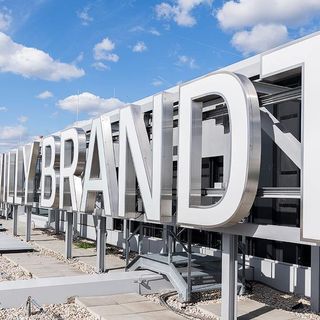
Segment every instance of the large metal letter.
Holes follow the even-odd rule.
[[[319,149],[317,146],[320,135],[320,128],[319,124],[320,112],[319,104],[320,98],[319,82],[318,80],[320,64],[319,56],[320,48],[320,33],[316,36],[298,41],[288,46],[273,50],[261,55],[261,77],[266,78],[285,71],[301,67],[303,88],[302,89],[302,115],[303,123],[301,124],[302,158],[301,185],[301,237],[303,240],[320,241],[319,224],[320,226],[320,215],[316,213],[318,206],[318,195],[320,176],[319,164],[320,154]]]
[[[86,135],[83,129],[77,128],[71,128],[61,132],[61,144],[60,179],[60,185],[59,208],[70,211],[77,211],[79,210],[82,192],[82,182],[80,176],[84,170],[86,157]]]
[[[20,205],[24,204],[24,191],[25,175],[25,171],[23,155],[23,147],[18,147],[16,151],[16,155],[15,174],[15,183],[14,202],[16,205]]]
[[[257,94],[252,84],[246,77],[229,73],[217,73],[181,86],[180,90],[179,135],[178,164],[178,223],[188,225],[213,227],[236,223],[248,215],[257,191],[260,166],[261,142],[260,114]],[[229,114],[231,142],[229,178],[225,188],[225,193],[218,203],[210,206],[201,206],[199,201],[195,204],[191,203],[191,196],[201,195],[201,160],[202,152],[201,148],[202,128],[202,102],[215,95],[223,97],[227,105]],[[211,143],[215,143],[214,136]]]
[[[108,116],[103,115],[99,118],[93,120],[92,123],[87,161],[84,177],[83,186],[83,190],[80,209],[81,212],[93,213],[95,206],[97,192],[102,192],[103,194],[104,214],[115,216],[118,210],[117,183],[116,171],[113,144],[111,124]]]
[[[149,141],[142,112],[139,106],[130,105],[120,110],[119,151],[119,215],[125,217],[131,213],[135,214],[135,208],[133,196],[135,192],[135,172],[136,174],[147,219],[155,221],[167,221],[171,218],[172,212],[172,140],[173,122],[172,118],[173,110],[173,96],[168,93],[165,93],[154,96],[153,106],[152,127],[152,147]]]
[[[29,206],[33,205],[34,200],[35,196],[35,185],[36,169],[40,148],[40,143],[37,141],[34,142],[23,147],[23,157],[24,161],[25,179],[25,205],[29,205]]]
[[[4,154],[0,154],[0,203],[4,202],[5,196],[4,184],[5,176],[5,161]]]
[[[16,151],[11,151],[7,153],[7,199],[7,203],[14,204],[15,183],[15,176],[16,156]]]
[[[43,139],[42,146],[42,165],[41,188],[41,206],[47,208],[57,208],[59,204],[58,200],[58,194],[57,190],[59,187],[59,172],[58,172],[60,164],[60,138],[56,136],[50,136]]]

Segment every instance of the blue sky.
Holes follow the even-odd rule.
[[[77,109],[79,105],[78,120],[87,119],[127,103],[161,91],[176,84],[196,77],[296,38],[318,30],[320,13],[320,0],[234,0],[229,1],[215,0],[149,0],[94,0],[90,1],[76,0],[1,0],[0,5],[0,151],[4,151],[31,140],[33,136],[46,135],[65,127],[77,119]]]

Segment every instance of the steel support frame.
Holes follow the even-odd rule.
[[[25,238],[26,242],[32,241],[31,240],[31,226],[32,222],[31,218],[32,212],[32,207],[30,206],[25,206],[26,220],[26,224],[25,228],[26,228],[25,234]]]
[[[138,253],[142,255],[143,245],[143,224],[144,223],[140,222],[138,227],[131,233],[130,230],[130,220],[126,219],[124,221],[124,244],[125,242],[124,254],[126,263],[126,267],[127,267],[130,261],[130,250],[131,252],[130,243],[131,238],[138,234]]]
[[[96,243],[97,249],[96,247],[97,254],[96,267],[96,271],[97,273],[101,273],[105,272],[106,267],[105,266],[106,245],[107,234],[106,227],[106,217],[104,216],[100,216],[99,218],[98,216],[97,231],[97,236]]]
[[[311,246],[311,298],[310,296],[311,307],[312,311],[317,313],[320,312],[320,247],[318,246]]]
[[[187,252],[188,257],[187,272],[187,301],[191,301],[192,287],[191,271],[192,265],[192,231],[191,229],[187,229],[187,238],[188,242],[187,247],[188,251]]]
[[[238,249],[237,236],[235,235],[223,233],[222,236],[222,266],[221,264],[222,272],[222,294],[221,317],[224,320],[233,320],[237,319],[237,275],[238,271],[237,264],[237,253]]]
[[[143,229],[144,231],[143,227],[143,223],[141,221],[139,224],[139,228],[138,245],[138,253],[139,255],[143,254]]]
[[[73,234],[73,212],[66,212],[66,216],[67,224],[65,232],[65,258],[68,259],[72,258],[72,252]]]
[[[60,211],[62,210],[56,209],[54,214],[55,228],[55,233],[56,235],[59,234],[60,228],[59,229],[60,219]]]
[[[18,234],[18,205],[13,205],[13,217],[12,215],[13,221],[13,236],[17,236]]]

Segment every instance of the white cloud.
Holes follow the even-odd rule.
[[[162,2],[155,7],[156,14],[158,19],[173,20],[180,26],[191,27],[196,24],[196,20],[192,14],[192,11],[197,7],[204,4],[211,5],[213,0],[175,0],[174,4],[172,5],[166,2]]]
[[[158,87],[163,85],[163,81],[159,79],[155,79],[152,81],[152,85],[155,87]]]
[[[139,26],[132,27],[129,31],[130,32],[144,32],[145,30],[145,28],[141,26],[137,25]]]
[[[94,52],[94,56],[95,60],[104,60],[109,61],[116,62],[119,60],[119,56],[111,52],[112,51],[115,49],[115,44],[108,38],[104,38],[103,40],[95,45],[93,50]]]
[[[0,112],[6,112],[9,110],[5,107],[0,107]]]
[[[100,71],[104,71],[110,69],[107,65],[100,61],[93,63],[92,65],[96,70]]]
[[[191,69],[194,69],[198,67],[196,63],[194,58],[186,56],[187,55],[180,55],[179,57],[178,55],[178,60],[176,64],[179,66],[187,66]]]
[[[314,0],[229,0],[217,11],[216,16],[221,27],[226,30],[232,30],[234,33],[231,42],[234,47],[245,55],[261,52],[282,44],[289,40],[289,31],[296,31],[303,30],[304,25],[309,30],[314,18],[320,15],[320,0]]]
[[[22,115],[18,117],[18,122],[22,124],[27,122],[28,121],[28,117],[26,116]]]
[[[2,142],[6,140],[10,140],[19,139],[23,136],[26,135],[27,131],[26,127],[25,127],[21,125],[16,125],[18,126],[8,126],[0,127],[0,141]]]
[[[89,6],[85,6],[82,11],[78,11],[77,14],[78,18],[81,20],[81,24],[85,26],[89,25],[94,19],[89,15],[90,6],[89,8]]]
[[[84,57],[84,53],[82,52],[80,52],[78,56],[77,56],[73,62],[73,64],[76,64],[82,62],[82,61]]]
[[[84,92],[78,95],[72,95],[61,100],[59,100],[57,104],[61,109],[66,110],[73,112],[77,112],[77,110],[80,112],[86,112],[94,116],[116,109],[124,105],[125,103],[116,98],[111,98],[105,99],[88,92]]]
[[[152,27],[153,28],[145,29],[144,27],[137,25],[139,26],[136,26],[130,29],[129,32],[143,32],[151,34],[155,36],[160,36],[161,34],[158,30]]]
[[[94,59],[96,60],[92,65],[95,69],[100,71],[104,71],[109,69],[109,66],[102,62],[101,60],[106,61],[114,62],[118,62],[119,58],[119,56],[113,52],[111,52],[115,49],[115,45],[113,41],[106,37],[100,42],[95,45],[93,49]]]
[[[12,20],[11,11],[9,10],[5,7],[4,6],[0,12],[0,30],[3,31],[7,31],[10,26],[12,22]]]
[[[265,25],[260,24],[255,26],[249,31],[240,31],[235,33],[232,38],[231,43],[237,50],[241,52],[246,56],[252,53],[257,53],[265,51],[269,49],[280,45],[288,41],[288,32],[286,26],[282,25],[273,24]]]
[[[157,29],[153,28],[152,28],[148,30],[149,33],[156,36],[160,36],[161,34]]]
[[[24,46],[15,42],[8,36],[0,31],[0,72],[10,72],[21,75],[27,78],[37,78],[52,81],[57,81],[65,79],[79,78],[85,74],[84,70],[77,67],[71,64],[63,63],[57,60],[55,60],[48,54],[38,49]]]
[[[242,0],[236,1],[232,0],[225,3],[222,8],[217,11],[217,18],[221,26],[226,29],[237,29],[254,26],[258,24],[284,24],[288,26],[298,26],[306,23],[316,16],[320,14],[320,0]]]
[[[23,145],[32,141],[36,139],[36,137],[33,137],[28,134],[28,131],[26,127],[20,124],[19,125],[7,126],[0,127],[0,152],[6,152],[15,148],[20,145]]]
[[[139,52],[139,53],[147,50],[147,47],[143,41],[139,41],[133,46],[132,51],[135,52]]]
[[[40,93],[36,96],[36,98],[41,99],[47,99],[53,97],[53,93],[47,90],[45,91],[44,91]]]

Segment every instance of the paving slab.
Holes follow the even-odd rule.
[[[171,320],[179,319],[183,319],[182,317],[167,309],[163,306],[150,301],[144,297],[135,293],[130,293],[126,294],[91,297],[76,297],[76,303],[87,308],[90,313],[102,320],[107,320],[128,319],[126,320],[145,319],[160,320],[167,319]]]
[[[8,259],[19,265],[21,267],[27,272],[31,273],[34,278],[39,278],[71,276],[83,275],[85,273],[74,268],[68,264],[58,260],[54,257],[41,255],[35,252],[31,253],[23,253],[5,254],[4,256]]]
[[[23,241],[8,234],[1,232],[0,235],[0,253],[10,252],[25,251],[32,251],[33,249],[31,245]]]
[[[279,309],[275,309],[268,305],[252,300],[240,300],[237,305],[238,309],[237,311],[238,320],[249,320],[253,319],[264,320],[275,320],[273,319],[282,320],[293,320],[297,317],[292,313]],[[201,304],[198,306],[200,310],[206,314],[210,315],[221,316],[221,303],[215,303],[213,304]]]
[[[53,234],[44,233],[41,229],[32,229],[31,236],[31,241],[29,245],[36,244],[42,247],[56,252],[64,256],[65,250],[65,243],[63,238],[58,238]],[[72,251],[73,257],[78,259],[83,262],[95,267],[97,258],[96,257],[96,248],[89,248],[85,249],[76,247],[73,243]],[[119,256],[112,255],[108,255],[108,251],[105,258],[106,271],[111,272],[116,272],[123,271],[125,267],[125,260],[120,258]],[[18,219],[18,234],[23,237],[25,236],[25,222]],[[12,233],[13,220],[2,220],[1,222],[5,228],[7,228],[9,233]],[[29,244],[21,241],[22,243]],[[18,239],[17,237],[12,239]]]

